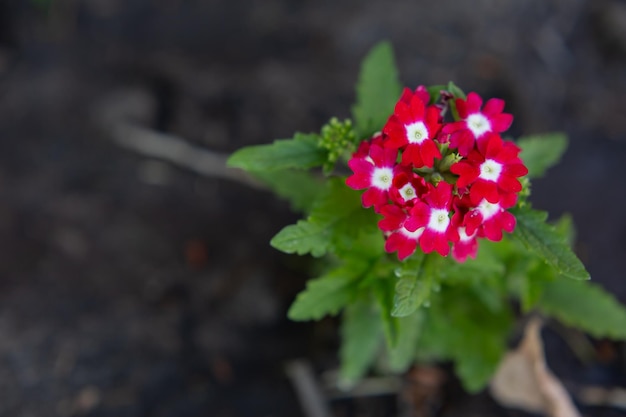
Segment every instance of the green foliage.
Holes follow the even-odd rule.
[[[374,47],[362,63],[357,89],[356,103],[352,110],[356,129],[360,138],[368,138],[381,129],[393,111],[396,102],[400,96],[401,88],[395,64],[393,50],[389,43],[383,42]]]
[[[592,335],[599,338],[607,337],[617,339],[626,339],[626,308],[622,305],[610,294],[597,285],[590,282],[584,282],[560,279],[544,283],[541,296],[537,303],[537,307],[546,314],[553,316],[566,324],[580,328]]]
[[[399,317],[405,317],[412,314],[429,298],[434,278],[429,267],[429,261],[433,263],[433,255],[427,255],[422,252],[417,252],[415,255],[408,259],[398,271],[399,279],[395,287],[394,307],[391,313],[392,316]]]
[[[268,171],[250,172],[254,177],[267,185],[276,195],[289,201],[293,210],[307,213],[311,210],[312,204],[323,189],[323,182],[308,172],[299,170]]]
[[[239,150],[232,154],[228,161],[229,166],[255,172],[284,170],[289,168],[304,169],[320,166],[326,162],[327,158],[326,151],[318,147],[319,137],[315,134],[306,134],[296,133],[293,139],[276,140],[273,144],[264,145],[250,146]]]
[[[425,310],[426,316],[423,323],[422,333],[418,346],[420,356],[441,359],[447,359],[455,361],[457,373],[466,389],[471,392],[475,392],[483,388],[497,367],[506,347],[506,342],[512,323],[512,318],[508,305],[504,303],[495,311],[473,292],[465,289],[461,286],[444,286],[439,294],[431,298],[431,306]],[[482,291],[498,291],[491,287],[485,286]]]
[[[345,387],[349,387],[358,381],[366,372],[375,358],[381,345],[381,336],[382,330],[378,312],[368,298],[360,298],[345,308],[341,329],[342,342],[340,352],[341,363],[340,374],[341,383]]]
[[[510,210],[517,219],[516,231],[497,242],[482,240],[477,258],[461,263],[434,253],[425,255],[420,250],[403,262],[384,252],[384,236],[376,225],[381,216],[362,208],[361,193],[345,186],[345,177],[329,175],[346,169],[335,165],[355,150],[359,141],[368,138],[383,127],[401,93],[390,44],[382,43],[375,47],[363,63],[357,88],[357,102],[353,108],[354,122],[331,119],[318,135],[296,134],[293,139],[277,141],[270,145],[253,146],[236,152],[229,160],[229,165],[247,170],[292,204],[293,208],[305,213],[306,218],[284,228],[271,241],[272,246],[284,252],[324,257],[325,273],[310,280],[287,312],[291,320],[315,320],[342,312],[341,379],[346,386],[353,384],[367,372],[385,346],[388,371],[403,372],[416,360],[449,360],[454,362],[456,371],[467,390],[475,392],[487,383],[505,351],[513,323],[510,299],[520,300],[523,312],[538,310],[598,337],[626,338],[626,309],[599,287],[588,282],[589,274],[571,249],[575,234],[570,217],[564,216],[554,225],[547,224],[547,213],[532,210],[527,200],[531,190],[530,178],[540,177],[559,160],[568,143],[563,134],[536,135],[520,139],[521,155],[530,172],[521,180],[523,188],[516,207]],[[446,91],[457,99],[466,99],[465,93],[453,83],[427,87],[432,103],[442,101],[441,92]],[[448,100],[448,104],[453,117],[458,120],[455,100]],[[321,166],[326,177],[303,171]]]
[[[287,226],[276,235],[270,242],[272,246],[286,253],[296,253],[301,255],[308,253],[316,257],[322,256],[336,243],[345,238],[353,238],[361,231],[375,228],[376,221],[373,213],[363,210],[359,193],[345,186],[343,180],[338,178],[332,178],[327,181],[325,189],[315,202],[307,220],[300,220],[294,225]]]
[[[518,239],[522,242],[527,249],[533,251],[540,256],[560,274],[573,279],[584,280],[591,278],[582,263],[571,250],[566,238],[559,235],[554,227],[546,223],[547,213],[526,208],[512,210],[517,220],[517,224],[514,235]]]
[[[367,270],[369,264],[362,262],[354,261],[345,264],[332,270],[328,273],[318,278],[309,281],[305,290],[300,293],[288,311],[288,317],[293,320],[299,321],[310,320],[318,320],[326,315],[336,315],[353,297],[355,292],[357,279]]]
[[[424,316],[423,311],[419,310],[414,313],[404,317],[394,319],[397,323],[397,340],[395,346],[388,346],[389,366],[392,371],[400,373],[406,371],[413,363],[416,357],[417,352],[417,348],[421,333]]]
[[[560,133],[548,133],[522,137],[518,139],[517,144],[522,150],[520,156],[529,170],[528,177],[533,178],[543,177],[547,169],[559,162],[568,145],[567,135]]]
[[[328,158],[323,167],[324,173],[328,174],[332,172],[338,159],[343,155],[353,153],[356,149],[356,135],[353,129],[352,121],[347,119],[341,122],[336,118],[332,118],[329,123],[322,127],[319,146],[328,151]]]

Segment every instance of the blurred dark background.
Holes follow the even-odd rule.
[[[383,39],[393,42],[402,81],[410,87],[454,81],[464,89],[506,99],[507,110],[515,115],[512,135],[565,130],[572,142],[560,165],[534,184],[534,206],[550,211],[552,218],[569,211],[578,226],[577,250],[595,279],[625,303],[626,193],[622,171],[626,157],[626,3],[614,0],[346,1],[228,0],[0,0],[0,416],[294,416],[303,414],[284,371],[285,360],[307,356],[320,368],[336,366],[336,329],[333,320],[314,325],[288,323],[284,311],[304,282],[303,261],[274,252],[267,244],[272,235],[296,218],[285,203],[236,181],[214,177],[124,148],[116,138],[115,122],[126,115],[147,129],[175,135],[200,148],[226,154],[246,145],[263,143],[301,131],[317,131],[331,116],[348,117],[360,61],[372,45]],[[548,360],[565,383],[604,382],[624,371],[623,352],[590,369],[576,361],[560,337],[548,338]],[[438,416],[515,416],[524,414],[499,408],[487,394],[468,396],[452,383]],[[337,415],[383,416],[386,408],[370,398],[366,405],[352,404]],[[598,409],[588,415],[620,415]]]

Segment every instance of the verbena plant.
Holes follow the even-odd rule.
[[[385,366],[393,372],[403,372],[417,360],[451,360],[467,391],[480,390],[490,379],[506,349],[518,304],[524,313],[536,310],[597,337],[626,338],[626,309],[600,287],[587,281],[590,275],[571,249],[573,234],[571,220],[565,216],[553,224],[547,223],[547,213],[533,209],[528,200],[531,179],[540,177],[559,160],[567,145],[567,137],[558,133],[523,137],[514,142],[501,137],[513,120],[511,114],[503,113],[504,101],[490,98],[484,105],[476,92],[467,95],[453,83],[401,90],[390,44],[380,43],[364,59],[357,87],[357,101],[352,110],[353,119],[341,122],[334,118],[317,133],[296,133],[294,138],[242,149],[232,154],[228,165],[249,171],[305,216],[277,233],[270,245],[286,253],[321,257],[326,272],[308,282],[287,313],[292,320],[317,320],[328,315],[342,314],[341,378],[348,385],[358,381],[384,352]]]

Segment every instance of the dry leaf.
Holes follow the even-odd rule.
[[[546,364],[540,332],[541,322],[538,318],[534,318],[526,326],[524,337],[518,348],[505,356],[490,384],[491,395],[501,404],[508,407],[519,408],[527,411],[544,414],[553,417],[580,417],[580,414],[573,404],[569,395],[561,383],[548,368]]]

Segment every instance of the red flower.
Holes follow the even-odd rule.
[[[511,142],[502,140],[498,134],[489,134],[484,141],[463,160],[454,164],[450,168],[451,172],[460,176],[457,181],[457,187],[464,187],[469,186],[471,202],[476,206],[483,198],[492,203],[498,203],[501,194],[521,192],[522,186],[517,178],[527,174],[528,170],[517,156],[521,149]]]
[[[425,253],[429,253],[435,250],[443,256],[447,256],[449,252],[448,240],[454,239],[454,234],[450,226],[450,209],[452,197],[452,185],[442,181],[436,187],[429,184],[430,191],[424,197],[424,201],[417,201],[410,212],[410,218],[404,223],[408,231],[415,231],[424,228],[419,240],[420,246]]]
[[[421,92],[413,93],[405,89],[402,96],[396,105],[394,113],[383,128],[383,133],[388,136],[384,146],[393,149],[403,149],[402,164],[407,165],[411,164],[415,167],[433,167],[435,158],[441,158],[441,154],[433,139],[438,133],[441,127],[439,109],[434,106],[428,106],[424,101],[425,97]]]
[[[397,151],[383,148],[373,143],[369,149],[369,155],[366,157],[353,156],[348,163],[349,167],[353,170],[354,174],[346,179],[346,184],[353,189],[367,189],[362,196],[362,202],[364,207],[374,206],[377,212],[383,205],[387,204],[396,166]]]
[[[392,186],[389,191],[390,196],[392,201],[399,206],[402,207],[412,206],[418,199],[421,196],[427,192],[427,188],[424,179],[411,170],[405,168],[405,169],[398,171],[393,180]]]
[[[478,250],[477,230],[470,234],[467,233],[467,228],[463,224],[464,215],[461,208],[457,206],[456,210],[457,210],[452,218],[452,228],[454,236],[452,250],[452,257],[458,262],[464,262],[468,257],[475,258]]]
[[[517,200],[517,195],[512,193],[501,196],[501,200],[497,203],[491,203],[484,198],[475,208],[470,210],[464,217],[464,225],[468,234],[477,233],[479,237],[485,237],[490,240],[499,242],[502,238],[502,230],[512,233],[515,227],[516,221],[514,216],[505,209],[514,206]]]
[[[461,155],[466,156],[470,153],[476,141],[480,142],[489,132],[500,133],[505,131],[511,126],[513,119],[513,115],[506,113],[502,113],[505,103],[502,99],[489,99],[481,112],[482,98],[477,94],[472,92],[467,95],[467,100],[460,99],[456,99],[456,105],[459,116],[462,120],[458,122],[451,123],[445,126],[443,133],[451,134],[450,139],[451,147],[457,148]]]
[[[407,213],[399,207],[395,205],[388,205],[381,208],[380,212],[385,217],[379,223],[379,227],[384,231],[390,232],[385,243],[385,251],[389,253],[398,251],[398,259],[404,260],[415,252],[419,239],[421,236],[424,228],[420,228],[414,231],[409,231],[404,225],[409,217]]]

